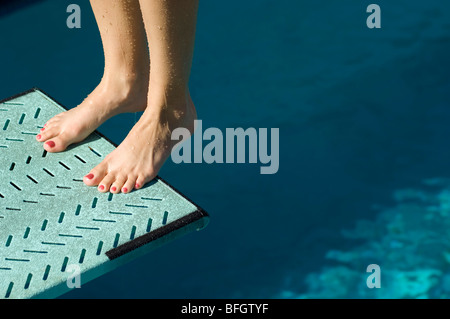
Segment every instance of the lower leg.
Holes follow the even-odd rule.
[[[149,46],[151,65],[148,94],[147,107],[139,120],[122,143],[85,177],[85,183],[92,186],[97,185],[99,190],[103,192],[109,191],[116,193],[121,191],[126,193],[135,188],[140,188],[155,177],[168,157],[174,144],[171,140],[171,131],[178,127],[186,127],[192,132],[196,114],[194,105],[190,97],[188,86],[193,54],[196,18],[198,4],[198,0],[142,0],[140,2]]]
[[[198,7],[198,0],[183,0],[182,2],[173,0],[166,1],[162,0],[140,0],[141,8],[149,45],[150,49],[150,58],[152,65],[152,69],[150,75],[150,89],[153,91],[157,90],[164,91],[170,96],[174,93],[179,93],[180,89],[187,91],[193,55],[197,11]]]
[[[65,150],[69,145],[83,140],[109,118],[119,113],[143,111],[146,105],[150,67],[147,41],[138,0],[91,0],[91,4],[99,29],[103,46],[105,63],[103,76],[100,83],[80,105],[66,112],[59,114],[48,121],[42,131],[37,137],[38,141],[45,142],[44,147],[48,152],[57,152]]]
[[[122,81],[124,85],[130,83],[139,82],[148,85],[148,79],[150,67],[150,63],[146,35],[143,23],[139,2],[138,0],[91,0],[91,4],[100,33],[102,41],[104,52],[105,67],[102,81],[110,83],[111,82]]]

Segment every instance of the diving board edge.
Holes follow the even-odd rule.
[[[147,238],[137,238],[133,241],[117,247],[118,250],[109,254],[114,256],[108,261],[93,268],[87,270],[82,273],[82,285],[87,283],[125,264],[130,261],[141,257],[154,249],[159,248],[165,244],[194,231],[202,229],[207,225],[209,218],[204,216],[197,216],[201,212],[197,211],[156,230],[140,237],[150,236]],[[74,289],[75,288],[68,288],[66,281],[54,286],[31,297],[31,299],[54,299]],[[190,216],[196,220],[181,225],[179,221]],[[133,245],[132,249],[133,253],[129,254],[125,250],[132,247],[127,247],[119,248],[122,246],[128,246],[128,244]]]
[[[82,274],[82,284],[86,283],[134,259],[138,258],[152,250],[187,234],[194,231],[203,229],[209,222],[209,217],[208,213],[159,176],[154,179],[161,182],[172,191],[194,206],[192,212],[165,225],[157,228],[147,233],[122,244],[104,253],[108,259],[92,268],[87,269]],[[50,287],[30,297],[34,299],[54,298],[70,291],[65,282]],[[39,88],[33,88],[5,99],[0,100],[0,104],[20,97],[32,93],[38,93],[64,110],[68,110],[67,108]],[[117,145],[97,130],[92,133],[94,133],[115,147],[117,147]]]

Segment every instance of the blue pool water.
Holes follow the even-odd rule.
[[[67,294],[64,298],[276,298],[333,297],[372,298],[446,297],[450,290],[450,233],[446,230],[449,196],[450,158],[449,144],[450,126],[450,3],[442,1],[376,0],[382,11],[382,29],[368,29],[366,23],[368,1],[276,1],[202,1],[200,5],[195,52],[191,81],[191,93],[204,127],[231,128],[280,128],[280,168],[276,175],[261,175],[256,164],[175,164],[168,161],[159,174],[210,213],[212,220],[206,229],[178,240]],[[103,53],[97,28],[88,0],[35,2],[0,13],[0,98],[5,98],[33,87],[39,87],[67,107],[74,107],[96,86],[103,72]],[[109,120],[99,130],[116,143],[120,143],[134,123],[135,115],[129,114]],[[383,286],[374,290],[366,287],[366,266],[373,263],[380,265]],[[66,8],[72,2],[81,6],[82,29],[68,29]]]

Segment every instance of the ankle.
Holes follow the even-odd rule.
[[[170,122],[174,123],[184,119],[196,117],[195,107],[190,96],[189,89],[180,87],[177,88],[171,87],[150,85],[146,110],[143,116],[152,119],[158,118],[167,120]]]
[[[155,81],[154,79],[150,79],[149,88],[149,104],[165,104],[169,107],[180,104],[184,104],[188,101],[190,97],[189,90],[187,83],[182,82],[170,81]]]
[[[105,74],[101,81],[101,85],[104,91],[110,95],[112,91],[116,97],[123,100],[127,100],[134,97],[147,97],[148,83],[148,77],[145,76],[145,74],[132,73],[132,72],[127,73],[123,73],[119,72],[119,73],[112,75]]]

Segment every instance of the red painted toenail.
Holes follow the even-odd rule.
[[[46,128],[41,128],[40,132],[41,131],[44,131],[45,129]]]
[[[37,139],[41,139],[41,135],[37,135]]]
[[[101,185],[100,184],[99,189],[103,191],[105,187],[103,186],[105,185]]]
[[[87,175],[86,176],[87,179],[91,179],[95,176],[93,174],[89,174]]]
[[[111,189],[111,191],[115,192],[117,189],[117,188],[113,186]]]
[[[49,141],[45,144],[52,148],[55,147],[55,142],[51,141]]]
[[[128,189],[124,187],[123,189],[122,187],[122,192],[127,193],[128,191]]]
[[[135,186],[136,189],[140,188],[140,185],[136,183]]]

